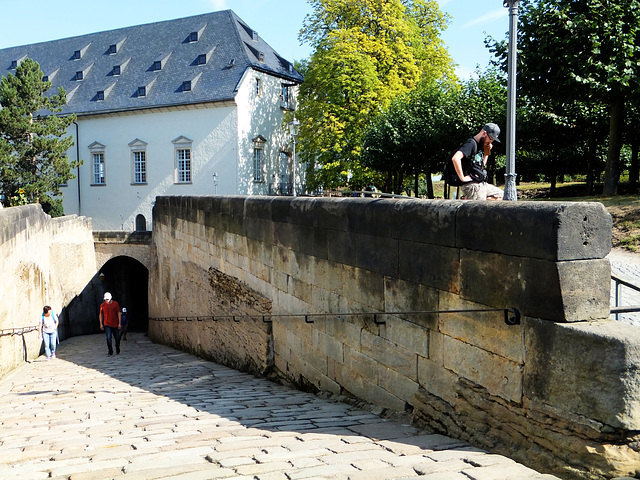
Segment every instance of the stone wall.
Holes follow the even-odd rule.
[[[24,329],[38,324],[44,305],[49,304],[60,317],[59,336],[64,339],[73,334],[68,307],[91,282],[96,270],[91,221],[85,217],[70,216],[53,219],[44,213],[39,204],[0,209],[0,270],[2,274],[0,293],[0,330]],[[25,348],[28,360],[39,356],[41,344],[36,332],[32,331],[23,335],[0,336],[0,378],[25,360]]]
[[[153,248],[157,250],[157,264],[150,271],[150,318],[150,337],[259,374],[276,373],[301,387],[352,396],[391,410],[412,413],[415,423],[512,457],[535,468],[569,478],[609,478],[640,473],[640,330],[609,321],[610,264],[605,258],[610,249],[611,220],[601,203],[423,201],[419,200],[270,198],[242,197],[158,197],[154,210]],[[521,325],[505,324],[504,307],[517,308],[522,314]],[[303,314],[329,314],[304,318]]]

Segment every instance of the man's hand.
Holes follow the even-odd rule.
[[[491,143],[488,142],[484,144],[484,154],[485,156],[489,156],[491,153],[492,147],[492,143]]]
[[[104,328],[103,324],[100,324],[100,329],[103,330],[104,330]]]

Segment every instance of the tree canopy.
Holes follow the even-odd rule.
[[[314,51],[306,67],[305,81],[300,88],[298,115],[302,123],[299,141],[301,160],[308,164],[307,181],[312,186],[334,187],[349,184],[357,188],[369,183],[374,173],[360,163],[364,130],[376,116],[388,108],[394,98],[411,90],[424,78],[453,78],[452,62],[439,34],[446,27],[447,19],[434,0],[310,0],[314,12],[306,18],[299,38],[310,44]]]
[[[613,1],[593,0],[523,0],[519,23],[518,81],[524,96],[569,103],[579,101],[586,103],[604,102],[609,105],[609,145],[604,184],[604,194],[612,194],[616,192],[620,172],[619,161],[624,125],[624,105],[639,87],[640,61],[640,0],[617,0]],[[493,44],[502,61],[506,61],[506,44]]]
[[[4,194],[9,205],[15,205],[38,202],[49,212],[55,203],[60,213],[60,201],[55,202],[52,198],[61,194],[60,185],[75,177],[70,171],[78,164],[69,160],[65,152],[74,145],[71,137],[65,137],[66,130],[75,120],[75,116],[60,116],[55,114],[60,112],[66,101],[66,95],[61,87],[56,94],[45,96],[52,83],[43,80],[43,74],[37,62],[26,57],[17,68],[14,75],[10,73],[3,77],[0,86],[0,191]]]

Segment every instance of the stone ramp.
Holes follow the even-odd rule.
[[[381,480],[386,479],[507,480],[554,479],[552,475],[543,475],[502,456],[490,454],[459,441],[422,431],[409,425],[383,419],[373,413],[285,387],[149,341],[144,335],[133,333],[122,344],[122,354],[107,358],[104,335],[76,337],[59,344],[58,359],[48,362],[43,358],[21,366],[0,382],[0,479],[70,479],[75,480],[125,478],[137,479],[223,479],[246,480],[343,479]]]

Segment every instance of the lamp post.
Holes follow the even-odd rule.
[[[288,123],[289,127],[289,132],[292,138],[293,147],[292,162],[292,196],[297,196],[296,189],[296,137],[298,134],[300,123],[294,116],[293,120]]]
[[[519,0],[503,0],[503,6],[509,9],[509,39],[508,62],[508,85],[507,108],[507,137],[506,141],[507,155],[507,160],[505,178],[504,200],[517,201],[515,162],[516,115],[516,85],[517,55],[517,30],[518,10]]]
[[[212,175],[213,177],[214,190],[214,194],[217,194],[218,179],[218,175],[215,171]]]

